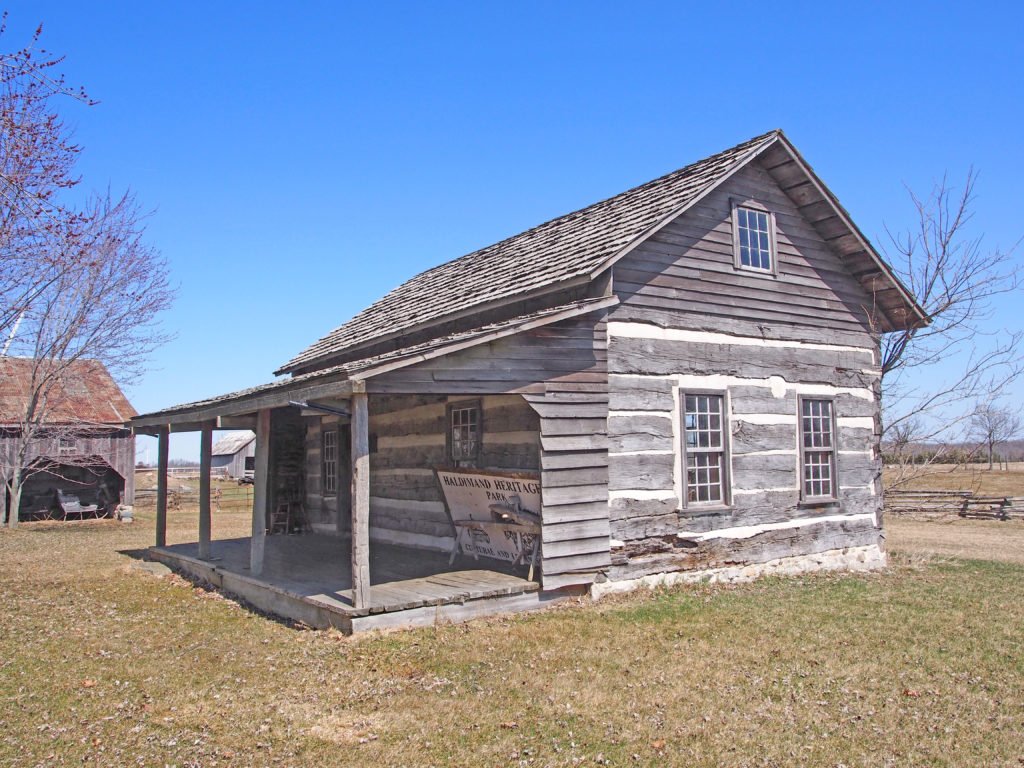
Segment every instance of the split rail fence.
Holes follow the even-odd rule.
[[[1024,519],[1024,498],[1018,497],[992,496],[976,495],[973,491],[951,490],[887,490],[884,494],[884,506],[888,513],[899,515],[918,515],[926,517],[937,517],[955,514],[961,517],[999,520]]]

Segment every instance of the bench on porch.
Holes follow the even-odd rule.
[[[56,505],[62,514],[62,519],[66,521],[69,515],[77,515],[80,519],[84,519],[85,514],[95,514],[99,508],[99,505],[82,505],[79,497],[58,489],[55,492],[55,497]],[[106,510],[104,512],[101,516],[106,516]]]

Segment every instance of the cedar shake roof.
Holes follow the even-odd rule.
[[[138,414],[127,400],[102,363],[97,360],[78,360],[67,364],[66,371],[56,386],[58,402],[43,421],[51,423],[72,423],[121,425]],[[16,357],[0,357],[0,423],[11,424],[20,422],[32,389],[32,376],[38,362],[32,358]]]
[[[667,217],[685,207],[778,138],[782,131],[772,131],[654,180],[580,210],[552,220],[507,239],[421,273],[395,289],[294,357],[275,373],[297,373],[330,364],[330,360],[366,344],[438,322],[470,308],[516,300],[545,287],[591,277],[613,257]]]

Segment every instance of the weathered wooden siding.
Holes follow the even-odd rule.
[[[532,430],[539,435],[539,453],[528,468],[542,471],[542,580],[547,589],[591,582],[609,562],[608,543],[607,448],[607,344],[603,311],[529,331],[370,379],[367,383],[368,392],[444,393],[470,396],[480,393],[524,393],[534,410]],[[433,448],[443,448],[443,436]],[[488,431],[485,412],[485,446]],[[436,503],[423,496],[424,504]]]
[[[610,565],[608,499],[608,395],[603,386],[589,391],[563,391],[554,386],[544,394],[526,394],[525,398],[540,417],[542,500],[542,582],[545,589],[590,583]]]
[[[31,442],[26,459],[30,463],[42,457],[61,462],[66,460],[68,464],[91,463],[90,457],[98,457],[112,468],[124,480],[122,493],[123,503],[134,504],[135,437],[127,430],[114,428],[82,431],[73,435],[62,429],[59,437],[74,438],[74,446],[70,454],[61,454],[58,443],[58,432],[51,438],[42,437]],[[23,496],[23,509],[27,501],[26,496],[46,491],[43,487],[48,481],[40,479]],[[1,448],[0,455],[13,454],[14,440],[10,438],[0,437]],[[85,498],[92,498],[92,491],[86,491]]]
[[[603,328],[599,321],[601,310],[585,316],[527,331],[455,353],[379,375],[367,381],[367,391],[373,393],[447,394],[486,394],[515,393],[527,391],[543,392],[546,384],[606,386],[606,346]]]
[[[728,182],[642,244],[614,266],[614,288],[622,303],[614,311],[614,318],[646,320],[672,327],[740,334],[744,336],[838,343],[866,347],[872,344],[866,311],[873,301],[817,231],[764,169],[754,162],[737,173]],[[776,215],[778,277],[734,269],[731,200],[758,202]]]
[[[539,418],[519,395],[491,395],[467,397],[462,395],[379,394],[370,396],[370,530],[372,540],[449,551],[453,544],[453,532],[434,473],[434,467],[446,465],[447,404],[470,400],[481,403],[482,447],[478,468],[524,471],[540,471]],[[306,431],[306,473],[307,505],[314,522],[325,530],[334,525],[338,499],[322,493],[321,430],[337,427],[337,417],[310,419]]]
[[[877,455],[878,389],[877,348],[864,313],[871,301],[826,243],[762,168],[749,167],[615,265],[613,283],[621,304],[610,311],[608,326],[609,407],[608,458],[612,579],[633,578],[659,572],[766,560],[879,541],[880,461]],[[723,393],[727,410],[730,503],[716,508],[686,504],[681,449],[680,397],[687,391]],[[835,398],[839,500],[831,504],[801,504],[799,489],[798,398],[800,394]],[[734,268],[730,200],[758,202],[776,213],[778,276],[756,274]]]
[[[479,402],[481,406],[482,446],[477,468],[523,471],[539,471],[538,418],[519,395],[486,395],[478,398],[459,395],[371,395],[370,433],[377,450],[371,454],[371,536],[376,540],[408,545],[449,550],[453,544],[453,532],[434,473],[434,467],[448,465],[446,451],[447,403]]]
[[[246,446],[233,454],[213,456],[211,459],[211,468],[225,467],[229,477],[236,478],[240,478],[244,477],[245,469],[245,458],[255,456],[255,439]]]

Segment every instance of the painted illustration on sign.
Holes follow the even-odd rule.
[[[540,530],[540,480],[535,474],[513,473],[490,470],[446,469],[438,468],[436,474],[457,534],[457,546],[466,554],[489,557],[514,562],[525,562],[534,552]]]

